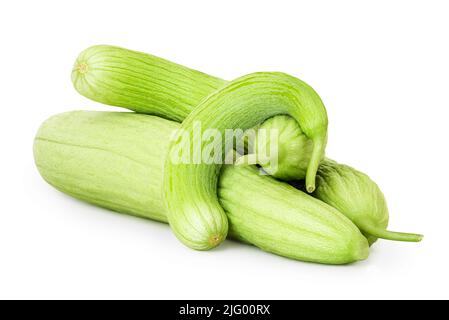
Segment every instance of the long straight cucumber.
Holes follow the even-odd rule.
[[[178,123],[151,116],[128,113],[94,112],[78,111],[60,114],[49,119],[41,127],[36,135],[34,147],[35,162],[43,178],[57,189],[79,199],[116,211],[160,221],[167,222],[167,210],[162,200],[163,172],[165,159],[169,146],[169,138],[180,127]],[[334,208],[286,184],[267,176],[261,176],[255,167],[224,166],[218,184],[219,200],[229,219],[230,233],[234,238],[250,243],[266,251],[297,260],[331,264],[345,264],[365,259],[368,255],[368,243],[353,223]]]

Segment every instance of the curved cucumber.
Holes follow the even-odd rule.
[[[255,136],[251,139],[247,138],[247,153],[237,159],[235,165],[246,165],[257,164],[261,166],[268,174],[284,181],[300,180],[306,177],[307,168],[311,158],[313,147],[313,142],[304,133],[296,122],[290,117],[286,115],[281,115],[270,118],[255,128],[256,132],[250,132]],[[271,134],[274,130],[278,134],[271,136]],[[273,151],[277,154],[272,158]],[[273,142],[277,144],[275,147],[272,146]]]
[[[100,45],[88,48],[79,55],[72,70],[72,82],[77,91],[83,96],[105,104],[127,108],[142,113],[151,114],[178,121],[184,120],[191,111],[203,100],[209,95],[230,82],[197,71],[157,57],[152,55],[107,45]],[[268,172],[275,177],[285,180],[305,178],[308,162],[303,160],[310,159],[312,148],[304,145],[303,135],[299,137],[291,137],[297,142],[289,141],[286,146],[279,144],[284,154],[279,154],[279,162],[275,169],[271,166],[272,162],[261,166]],[[267,154],[261,148],[259,158]]]
[[[178,151],[180,136],[188,137],[187,144],[190,159],[195,158],[195,144],[199,143],[194,130],[200,126],[200,137],[209,129],[215,130],[223,138],[227,129],[248,129],[275,115],[288,114],[299,123],[304,133],[314,144],[306,175],[306,187],[308,192],[313,192],[315,188],[315,175],[325,150],[327,131],[327,116],[325,108],[320,98],[310,86],[298,79],[282,73],[264,73],[251,74],[237,79],[210,95],[197,106],[182,123],[177,137],[173,140],[165,166],[165,177],[164,194],[169,213],[169,222],[176,235],[183,243],[192,248],[202,250],[213,248],[226,238],[227,230],[227,218],[216,196],[220,162],[233,146],[215,138],[212,142],[201,140],[201,150],[211,145],[220,147],[221,153],[214,163],[176,163],[172,161]]]

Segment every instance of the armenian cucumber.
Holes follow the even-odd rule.
[[[233,146],[220,139],[206,140],[202,139],[200,151],[195,148],[198,143],[197,135],[202,138],[209,129],[215,130],[219,137],[225,137],[228,129],[246,130],[277,114],[289,114],[300,124],[304,134],[312,141],[313,146],[306,174],[306,187],[308,192],[314,191],[316,171],[324,154],[327,132],[327,118],[326,111],[319,97],[312,88],[300,80],[282,73],[261,72],[248,75],[235,80],[210,95],[194,109],[182,123],[177,135],[172,141],[165,167],[164,196],[168,211],[169,222],[174,232],[183,243],[193,249],[206,250],[217,246],[227,236],[227,218],[217,198],[217,183],[222,162]],[[195,155],[211,146],[215,151],[217,146],[222,151],[216,153],[213,163],[187,161],[182,163],[173,160],[179,152],[179,140],[183,141],[186,136],[187,148],[191,160]]]
[[[386,230],[389,220],[389,214],[387,204],[384,196],[377,184],[367,175],[349,166],[341,164],[329,159],[325,159],[320,166],[317,177],[317,188],[313,194],[313,196],[329,204],[343,213],[354,222],[368,239],[371,245],[379,238],[396,241],[419,242],[423,239],[422,235],[418,234],[395,232]]]
[[[123,107],[141,113],[156,115],[181,122],[203,98],[226,84],[226,81],[177,64],[152,55],[108,45],[96,45],[88,48],[79,54],[73,67],[71,75],[74,87],[80,94],[95,101],[114,106]]]
[[[234,165],[246,165],[257,164],[261,166],[268,174],[284,181],[291,181],[301,179],[306,176],[307,165],[310,161],[313,148],[313,143],[304,133],[295,121],[286,115],[279,115],[271,118],[254,128],[245,137],[246,154],[239,157]],[[271,152],[277,153],[277,156],[272,157]],[[276,142],[275,148],[271,145]],[[275,135],[270,134],[275,131]]]
[[[392,232],[386,230],[389,220],[389,214],[385,198],[378,185],[365,174],[349,166],[341,164],[329,159],[324,159],[321,163],[317,173],[317,188],[311,195],[334,207],[354,222],[368,239],[371,245],[379,238],[390,240],[414,242],[420,242],[423,236],[416,234]],[[303,136],[302,130],[293,118],[286,116],[276,116],[262,123],[259,127],[268,130],[279,130],[279,144],[286,148],[297,143],[299,137],[303,138],[303,145],[311,142],[308,138]],[[292,157],[295,153],[280,150],[279,154],[283,156],[285,175],[296,169],[292,165],[299,160]],[[255,141],[256,144],[264,145],[270,143],[269,134],[262,136],[262,141]],[[247,164],[246,159],[248,155],[238,159],[237,162],[243,165]],[[303,183],[291,182],[303,189]]]
[[[56,115],[43,123],[36,136],[34,146],[35,162],[43,178],[57,189],[74,197],[115,211],[160,221],[167,222],[167,211],[162,198],[164,162],[169,146],[169,137],[180,127],[177,123],[153,116],[130,113],[77,111]],[[334,208],[292,187],[269,176],[261,176],[255,166],[241,167],[222,166],[222,173],[218,182],[218,198],[229,219],[230,235],[239,240],[250,243],[266,251],[297,260],[331,264],[346,264],[367,258],[369,249],[367,240],[353,223]]]
[[[95,101],[114,106],[123,107],[141,113],[156,115],[180,122],[185,119],[196,106],[209,95],[228,84],[229,82],[148,54],[108,45],[96,45],[88,48],[79,54],[72,70],[72,81],[75,88],[80,94]],[[304,144],[305,133],[295,141],[289,142],[287,146],[279,146],[282,151],[274,166],[271,156],[265,163],[258,161],[267,172],[280,179],[302,179],[306,177],[306,172],[311,157],[312,147],[311,143]],[[260,159],[266,156],[265,149],[260,148],[256,158]]]

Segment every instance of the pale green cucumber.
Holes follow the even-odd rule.
[[[387,204],[384,196],[377,184],[367,175],[349,166],[340,164],[330,159],[325,159],[320,166],[317,176],[317,188],[313,194],[313,196],[329,204],[343,213],[354,222],[367,237],[371,245],[379,238],[396,241],[420,242],[424,236],[417,234],[394,232],[386,230],[389,220],[389,214]]]
[[[324,159],[321,163],[317,175],[317,189],[312,195],[337,209],[355,223],[366,236],[371,244],[379,238],[391,240],[417,242],[422,239],[422,235],[387,231],[389,216],[387,205],[383,194],[377,184],[365,174],[346,165],[339,164],[329,159]],[[279,145],[288,148],[295,145],[302,137],[304,146],[313,142],[305,136],[295,120],[287,116],[275,116],[261,124],[259,128],[267,130],[277,130],[279,134]],[[298,162],[298,158],[294,158],[295,153],[280,149],[278,154],[283,157],[284,164],[283,168],[288,170],[283,175],[298,169],[293,164]],[[269,134],[263,136],[261,145],[265,146],[270,143]],[[237,159],[240,165],[246,165],[247,156]],[[299,187],[303,187],[302,183],[296,183]],[[257,139],[254,143],[259,144]]]
[[[225,80],[219,79],[152,55],[107,45],[100,45],[90,47],[80,53],[73,67],[71,76],[74,87],[82,95],[95,101],[114,106],[123,107],[141,113],[151,114],[178,121],[182,121],[202,99],[214,91],[226,84]]]
[[[227,81],[211,76],[151,55],[108,45],[100,45],[88,48],[79,55],[72,70],[72,78],[73,84],[77,91],[84,96],[93,100],[110,105],[124,107],[142,113],[157,115],[180,122],[207,96],[228,83]],[[266,165],[260,163],[265,170],[275,177],[282,179],[305,179],[308,162],[303,160],[310,160],[312,149],[309,144],[304,144],[304,134],[295,141],[289,141],[288,146],[280,146],[283,152],[279,157],[275,171],[269,158]],[[259,158],[265,155],[265,150],[260,150]]]
[[[247,145],[247,154],[237,159],[236,165],[246,165],[257,164],[261,166],[268,174],[284,181],[289,181],[302,179],[306,176],[307,166],[310,161],[313,148],[313,143],[304,133],[295,121],[290,117],[286,115],[279,115],[264,121],[261,125],[257,126],[255,134],[252,139],[246,139]],[[277,133],[277,138],[273,139],[270,132],[275,129]],[[271,143],[277,143],[277,148],[272,148]],[[278,151],[274,158],[270,152]]]
[[[36,164],[41,174],[46,181],[63,192],[82,200],[116,211],[164,222],[168,222],[167,211],[162,200],[163,169],[171,135],[179,128],[179,124],[156,117],[129,113],[91,112],[80,111],[60,114],[49,119],[40,128],[35,139],[34,150]],[[223,166],[218,185],[219,199],[229,218],[230,234],[235,238],[252,244],[266,251],[297,260],[331,264],[345,264],[365,259],[368,255],[368,243],[352,222],[332,207],[284,183],[267,176],[261,176],[255,167],[245,167]]]
[[[214,129],[221,137],[225,137],[225,130],[232,129],[246,130],[275,115],[288,114],[299,123],[303,132],[314,143],[306,175],[306,188],[309,193],[315,190],[315,175],[325,150],[327,131],[327,114],[320,98],[310,86],[298,79],[282,73],[261,72],[248,75],[237,79],[211,94],[196,107],[181,124],[178,136],[173,139],[165,167],[164,197],[168,210],[169,222],[174,232],[182,242],[193,249],[206,250],[214,247],[227,237],[227,218],[217,198],[217,184],[221,162],[233,146],[225,143],[220,139],[198,141],[208,129]],[[195,158],[196,144],[201,144],[201,150],[205,150],[212,145],[221,148],[221,153],[215,156],[219,159],[213,163],[195,163],[191,160],[186,163],[179,163],[172,160],[179,151],[179,137],[181,136],[188,137],[187,144],[190,159]]]

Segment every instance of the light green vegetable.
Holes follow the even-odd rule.
[[[195,144],[199,142],[195,135],[196,124],[200,124],[200,137],[209,129],[215,129],[221,137],[225,137],[225,130],[230,129],[246,130],[277,114],[288,114],[299,123],[303,132],[314,143],[306,175],[306,190],[311,193],[315,188],[315,175],[325,150],[327,131],[327,114],[321,100],[312,88],[300,80],[285,74],[264,72],[251,74],[235,80],[210,95],[197,106],[182,123],[179,133],[188,136],[187,148],[191,151],[190,159],[194,158]],[[168,218],[173,231],[182,242],[193,249],[206,250],[214,247],[224,240],[227,234],[227,221],[226,216],[217,198],[217,184],[221,162],[232,147],[221,140],[201,141],[201,149],[205,150],[207,146],[219,146],[222,152],[215,154],[214,163],[176,163],[172,160],[179,151],[179,138],[174,138],[165,166],[164,195],[168,210]]]
[[[162,199],[163,169],[171,135],[179,128],[179,124],[153,116],[128,113],[91,112],[80,111],[60,114],[49,119],[40,128],[35,139],[34,150],[36,164],[41,174],[46,181],[63,192],[82,200],[116,211],[160,221],[167,222],[167,212]],[[267,176],[260,176],[255,166],[247,167],[223,166],[218,185],[219,199],[229,218],[230,234],[235,238],[252,244],[272,253],[298,260],[332,264],[344,264],[365,259],[368,255],[368,243],[352,222],[332,207],[286,184]]]
[[[386,230],[389,220],[389,215],[387,205],[383,194],[375,182],[370,179],[367,175],[346,165],[339,164],[334,161],[326,159],[320,166],[317,177],[317,188],[313,195],[317,198],[329,204],[343,213],[354,222],[367,237],[371,244],[379,238],[398,241],[418,242],[422,240],[423,236],[418,234],[402,233],[390,231]]]
[[[137,112],[156,115],[178,121],[184,120],[191,111],[204,99],[215,91],[225,86],[228,82],[151,55],[112,46],[101,45],[88,48],[79,55],[72,70],[72,81],[77,91],[84,96],[93,100],[110,105],[128,108]],[[267,164],[261,166],[270,174],[281,179],[301,179],[305,178],[312,151],[312,144],[304,145],[305,134],[303,132],[297,141],[288,140],[288,146],[280,146],[281,152],[278,165],[274,167],[269,159]],[[259,152],[256,157],[260,161],[266,154],[263,147],[260,151],[256,149],[251,152]]]
[[[226,84],[226,81],[205,74],[157,57],[152,55],[107,45],[100,45],[90,47],[79,54],[72,70],[72,81],[75,88],[80,94],[95,101],[109,105],[123,107],[141,113],[151,114],[178,121],[182,121],[203,98]]]
[[[317,187],[313,196],[334,207],[354,222],[362,231],[366,236],[371,244],[380,238],[391,240],[416,242],[422,239],[422,235],[387,231],[389,217],[387,205],[384,197],[381,191],[375,182],[370,179],[367,175],[348,166],[340,164],[326,158],[320,165],[317,175]],[[279,145],[284,146],[288,146],[299,141],[298,136],[303,138],[303,147],[312,142],[305,136],[295,120],[290,117],[284,116],[276,116],[262,123],[259,127],[268,130],[277,130],[279,133]],[[291,170],[295,170],[294,164],[297,163],[297,159],[292,157],[296,152],[286,152],[280,151],[280,155],[288,155],[283,158],[284,163],[283,167]],[[270,144],[270,139],[263,140],[264,144]],[[297,186],[303,187],[302,183],[296,183]],[[244,163],[241,157],[240,163]],[[269,133],[266,137],[270,137]]]
[[[253,139],[247,138],[247,154],[237,159],[236,165],[242,165],[257,164],[261,165],[268,174],[285,181],[303,179],[306,175],[307,166],[310,161],[313,148],[313,143],[304,133],[295,121],[290,117],[286,115],[278,115],[267,120],[255,128],[256,132]],[[278,133],[272,137],[270,133],[274,130]],[[277,155],[270,154],[272,150],[277,151]],[[277,143],[277,147],[272,148],[272,143]]]

